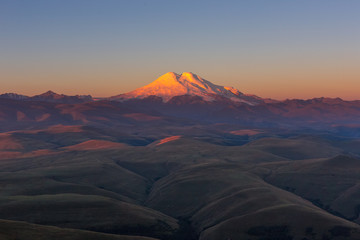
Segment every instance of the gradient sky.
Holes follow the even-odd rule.
[[[70,95],[77,94],[89,94],[100,97],[116,95],[148,84],[164,73],[171,71],[179,73],[192,72],[218,85],[233,86],[243,92],[278,99],[293,98],[332,97],[341,97],[345,99],[360,99],[360,0],[265,0],[223,1],[199,0],[185,1],[157,0],[0,0],[0,93],[13,92],[29,95],[39,94],[50,89],[56,92]]]

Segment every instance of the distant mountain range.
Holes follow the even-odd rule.
[[[185,72],[180,75],[173,72],[168,72],[157,79],[153,82],[145,86],[130,92],[111,97],[105,99],[113,101],[126,101],[136,99],[143,99],[151,97],[156,97],[161,98],[164,103],[168,102],[175,97],[184,96],[193,96],[200,97],[202,100],[210,102],[217,101],[232,101],[235,103],[244,103],[250,105],[255,105],[266,102],[277,102],[274,100],[261,98],[257,96],[244,94],[232,87],[227,87],[216,85],[206,80],[195,74],[189,72]],[[0,98],[5,98],[9,99],[33,101],[42,101],[62,103],[78,103],[94,101],[91,95],[83,95],[69,96],[62,94],[58,94],[52,91],[47,91],[45,93],[31,97],[14,93],[7,93],[0,95]],[[103,100],[104,98],[99,99]]]
[[[14,93],[9,93],[1,94],[0,97],[1,98],[17,100],[34,101],[41,101],[59,103],[66,103],[71,104],[87,102],[93,101],[93,98],[89,95],[80,95],[70,96],[62,94],[58,94],[52,91],[48,91],[42,94],[38,95],[36,95],[31,97]]]
[[[216,85],[192,73],[187,72],[180,74],[168,72],[150,84],[130,92],[107,98],[95,99],[88,95],[69,96],[55,93],[51,91],[38,95],[30,97],[13,93],[0,94],[0,121],[4,123],[9,122],[6,126],[14,125],[18,122],[24,123],[48,124],[52,123],[61,124],[84,123],[91,124],[124,124],[135,120],[127,114],[137,114],[136,120],[155,122],[175,118],[174,122],[189,121],[216,123],[229,123],[257,127],[295,127],[326,128],[333,125],[339,126],[344,125],[360,126],[360,101],[345,101],[339,98],[317,98],[306,100],[297,99],[281,101],[266,99],[253,95],[245,94],[234,88]]]
[[[345,101],[340,98],[317,98],[305,100],[295,99],[282,101],[266,98],[262,98],[258,96],[250,94],[245,94],[234,88],[214,84],[209,81],[204,79],[197,75],[190,72],[186,72],[179,74],[172,72],[168,72],[149,84],[129,92],[106,98],[94,98],[90,95],[78,95],[72,96],[56,93],[50,90],[41,94],[33,96],[28,96],[15,93],[8,93],[0,94],[0,98],[31,101],[40,101],[60,103],[67,103],[71,104],[105,100],[124,102],[134,100],[154,100],[166,103],[173,103],[185,98],[192,101],[215,102],[225,102],[235,104],[245,104],[253,106],[270,103],[285,103],[296,102],[300,104],[309,103],[317,103],[321,102],[329,104],[341,104],[345,102],[358,104],[360,100],[354,101]]]

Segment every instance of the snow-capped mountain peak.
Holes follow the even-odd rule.
[[[237,102],[243,102],[252,105],[259,103],[260,99],[253,98],[245,95],[238,90],[232,87],[227,87],[216,85],[204,79],[197,75],[190,72],[183,72],[181,75],[173,72],[168,72],[149,84],[130,92],[112,97],[111,100],[118,100],[122,101],[132,99],[142,99],[151,96],[157,96],[162,98],[165,103],[175,96],[189,95],[202,97],[206,101],[213,101],[220,98],[225,98]]]

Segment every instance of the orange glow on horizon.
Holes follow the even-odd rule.
[[[194,73],[207,80],[217,85],[231,86],[243,93],[248,94],[253,94],[263,98],[270,98],[279,100],[290,99],[308,99],[318,97],[327,97],[334,98],[339,97],[345,100],[356,100],[360,99],[360,76],[353,72],[329,72],[325,73],[313,72],[308,73],[286,72],[282,74],[275,74],[271,71],[234,73],[230,72],[214,74],[199,74],[194,71]],[[39,76],[37,81],[28,81],[19,85],[19,79],[14,77],[8,77],[9,81],[3,84],[1,94],[11,92],[31,96],[38,95],[50,90],[60,94],[71,95],[91,95],[94,97],[108,97],[117,95],[132,91],[151,83],[162,74],[155,73],[147,77],[145,74],[137,75],[109,76],[99,78],[96,75],[91,77],[85,76],[80,76],[75,80],[69,76],[65,79],[71,79],[64,82],[62,76],[52,76],[53,81],[49,83],[47,76]]]

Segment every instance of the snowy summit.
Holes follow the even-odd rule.
[[[237,102],[241,102],[253,105],[262,102],[260,97],[253,96],[249,96],[242,93],[238,90],[232,87],[227,87],[216,85],[204,79],[197,75],[190,72],[183,72],[181,75],[173,72],[168,72],[160,77],[150,84],[127,93],[112,97],[111,99],[116,100],[142,99],[151,96],[157,96],[162,98],[165,103],[175,96],[189,95],[202,97],[206,101],[213,101],[220,98],[225,98]]]

